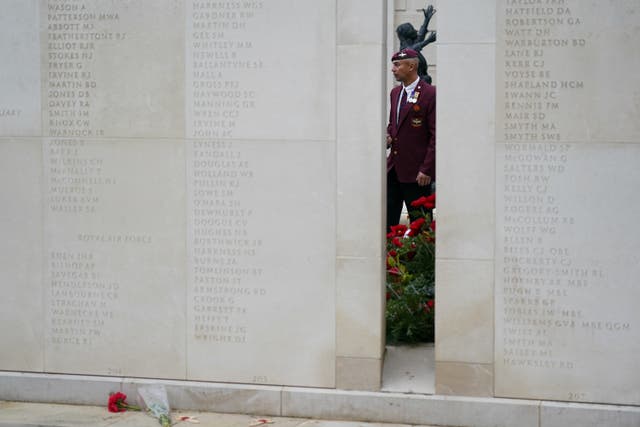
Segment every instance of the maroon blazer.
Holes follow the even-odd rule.
[[[410,183],[416,182],[417,173],[421,172],[431,177],[431,181],[435,181],[435,161],[436,89],[421,79],[414,92],[417,98],[415,103],[407,102],[400,110],[399,117],[396,123],[396,111],[402,85],[394,87],[390,95],[390,115],[386,133],[392,138],[390,154],[387,159],[387,172],[394,166],[399,182]]]

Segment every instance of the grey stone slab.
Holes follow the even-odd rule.
[[[380,44],[383,38],[384,27],[383,23],[384,15],[384,1],[378,0],[373,1],[369,0],[339,0],[337,3],[337,41],[339,45],[353,45]],[[365,13],[369,19],[362,19]],[[370,15],[375,13],[375,17]]]
[[[147,137],[156,138],[184,136],[185,120],[184,106],[185,16],[184,3],[173,0],[159,0],[130,3],[91,1],[82,4],[82,9],[72,2],[63,1],[52,4],[43,3],[40,9],[42,81],[43,125],[44,135],[59,137]]]
[[[40,45],[38,15],[38,11],[42,2],[35,0],[4,0],[2,4],[3,12],[0,18],[0,51],[4,57],[2,70],[0,72],[0,136],[41,136],[41,124],[40,76],[41,68],[39,46]]]
[[[493,81],[495,73],[495,47],[490,44],[438,45],[439,62],[438,67],[439,74],[437,86],[437,142],[436,147],[437,167],[438,217],[447,220],[438,222],[436,253],[437,259],[492,260],[494,255],[495,233],[495,197],[493,188],[490,184],[495,179],[494,162],[495,131],[494,127],[495,89],[490,85],[478,85],[479,81]],[[451,288],[461,293],[473,293],[474,286],[473,282],[457,281]],[[447,143],[447,141],[465,141],[465,143]],[[442,92],[447,96],[439,96]]]
[[[43,333],[44,313],[42,289],[43,246],[42,239],[42,152],[40,139],[10,139],[0,138],[0,229],[0,289],[3,289],[3,296],[0,300],[0,324],[6,325],[0,329],[0,341],[2,345],[0,352],[0,367],[5,370],[28,371],[43,371]]]
[[[298,426],[300,427],[410,427],[409,425],[403,424],[370,423],[366,422],[348,421],[338,421],[316,420],[308,420]]]
[[[635,279],[640,273],[636,255],[640,238],[636,221],[640,210],[635,191],[639,183],[640,135],[638,94],[640,87],[638,46],[640,35],[637,19],[640,4],[634,0],[622,0],[603,9],[597,0],[566,0],[553,5],[499,0],[497,4],[495,143],[496,238],[495,265],[495,392],[496,396],[631,405],[640,405],[640,374],[636,368],[640,342],[640,329],[635,304],[640,295]],[[603,223],[594,212],[604,206],[610,214]]]
[[[382,139],[385,95],[378,90],[383,78],[362,79],[362,69],[376,69],[383,60],[385,1],[300,2],[294,1],[200,2],[172,0],[146,0],[137,2],[4,0],[0,29],[0,55],[11,58],[0,71],[0,123],[3,209],[0,226],[5,238],[0,288],[9,296],[0,303],[3,337],[9,349],[0,356],[0,369],[67,374],[216,381],[320,387],[336,387],[336,328],[342,328],[341,341],[352,344],[341,356],[379,361],[382,349],[382,286],[369,287],[371,280],[381,285],[382,217],[380,184],[372,185],[368,175],[352,174],[354,164],[382,167],[383,146],[370,143]],[[336,324],[336,262],[340,253],[381,266],[374,274],[356,279],[377,307],[374,311],[351,293],[342,295],[341,308],[359,328]],[[369,204],[380,212],[355,228],[352,204],[367,213]],[[187,157],[194,143],[231,146],[229,150],[200,150],[198,159]],[[359,339],[372,321],[377,321],[376,333],[368,340]],[[338,240],[337,223],[354,232]],[[193,234],[195,220],[209,223]],[[236,316],[231,322],[221,318],[231,310]],[[33,395],[39,400],[48,399],[44,391]],[[364,98],[378,92],[375,103]],[[366,230],[379,228],[379,236]],[[366,378],[366,369],[355,377]]]
[[[217,3],[194,4],[194,12],[187,10],[186,41],[186,135],[191,138],[219,138],[283,140],[320,140],[329,141],[335,138],[336,118],[335,114],[336,80],[336,2],[318,2],[306,3],[304,9],[291,0],[264,3],[264,7],[247,8],[243,11],[231,11],[221,19]],[[296,65],[284,66],[284,58],[296,57]],[[229,42],[220,45],[220,36]]]
[[[595,405],[585,404],[575,404],[563,402],[541,402],[540,427],[565,427],[569,426],[592,427],[635,427],[640,426],[640,408],[636,407],[624,406]]]
[[[80,406],[7,402],[0,402],[0,427],[83,427],[87,426],[98,427],[154,427],[159,425],[156,419],[144,413],[136,412],[108,413],[105,406]],[[314,420],[297,418],[269,417],[251,415],[172,410],[171,414],[175,424],[186,427],[192,425],[204,427],[244,427],[257,426],[262,421],[267,422],[262,426],[287,427],[410,427],[406,425],[359,422]],[[186,421],[180,422],[182,416],[187,416],[198,422],[193,424]]]
[[[462,260],[437,259],[436,264],[436,276],[444,283],[465,283],[464,293],[461,288],[442,286],[437,289],[436,307],[437,313],[435,321],[436,331],[436,344],[435,349],[437,362],[462,362],[480,364],[493,363],[494,331],[494,317],[491,309],[493,305],[494,295],[494,266],[492,261]],[[439,306],[446,307],[446,310],[438,310]]]
[[[640,407],[572,403],[568,402],[547,402],[492,398],[473,398],[301,388],[290,388],[165,380],[160,382],[165,385],[173,414],[197,415],[205,426],[223,419],[227,426],[245,423],[258,418],[273,418],[281,426],[331,427],[335,426],[354,427],[382,427],[387,423],[473,427],[555,427],[578,426],[636,427],[640,418]],[[105,410],[109,392],[121,391],[127,394],[129,403],[136,403],[138,386],[159,382],[154,380],[36,374],[0,373],[0,399],[19,402],[0,402],[0,426],[15,425],[66,426],[95,425],[140,426],[155,425],[156,421],[142,414],[110,414]],[[237,416],[214,414],[205,411],[242,414]],[[54,401],[68,404],[53,404],[33,403]]]
[[[438,27],[438,45],[455,43],[460,44],[483,43],[494,43],[496,38],[495,29],[496,10],[495,5],[495,0],[480,0],[473,3],[473,7],[469,7],[471,4],[464,0],[450,0],[443,2],[425,2],[429,4],[434,3],[437,9]],[[426,7],[423,4],[419,7]]]
[[[379,366],[385,337],[380,320],[379,313],[384,305],[384,296],[381,285],[383,260],[379,257],[369,258],[356,258],[338,257],[336,267],[336,291],[337,301],[336,312],[337,334],[336,344],[338,357],[345,357],[377,360]],[[364,367],[363,371],[371,372],[371,367]],[[378,380],[371,380],[378,383],[378,391],[380,373],[377,374]],[[374,390],[363,388],[359,390]]]
[[[43,402],[67,404],[94,405],[103,405],[107,401],[109,393],[121,390],[121,378],[97,377],[92,377],[77,375],[58,375],[0,372],[0,399],[5,400],[29,402]]]
[[[335,191],[335,145],[321,141],[227,141],[219,145],[195,140],[187,145],[188,216],[187,231],[187,379],[202,381],[233,382],[252,384],[335,387],[336,274]],[[295,213],[285,214],[281,209],[286,206],[296,206]],[[234,156],[232,161],[216,161],[217,156]],[[292,158],[309,158],[312,162],[288,162]],[[275,190],[287,181],[288,191]],[[236,163],[243,166],[225,167],[226,163]],[[309,301],[314,301],[314,310],[309,309]],[[292,249],[304,245],[304,251]],[[229,186],[214,187],[223,182]],[[310,185],[314,196],[308,196]],[[307,176],[303,181],[293,178]],[[304,229],[304,240],[299,232]]]
[[[185,379],[186,361],[184,337],[186,327],[185,264],[185,192],[183,143],[177,140],[127,139],[94,140],[47,139],[43,145],[45,175],[43,289],[45,321],[45,372]]]
[[[531,3],[514,4],[505,0],[499,0],[497,9],[496,80],[497,93],[496,136],[499,141],[511,141],[515,139],[533,141],[556,140],[578,142],[622,141],[636,143],[640,142],[640,125],[636,119],[640,110],[636,93],[640,85],[640,76],[635,71],[640,65],[640,57],[637,53],[637,46],[640,41],[640,29],[637,25],[638,4],[636,0],[621,0],[604,9],[598,0],[567,0],[553,7],[538,7]],[[534,123],[538,128],[517,127]]]
[[[275,416],[280,415],[281,405],[281,387],[261,386],[231,384],[177,381],[161,381],[165,386],[171,406],[178,409],[233,413],[238,413]],[[137,390],[140,386],[159,382],[155,380],[133,379],[124,379],[123,392],[135,399],[137,395]]]
[[[640,371],[636,368],[640,342],[640,323],[634,302],[640,298],[640,292],[635,279],[640,273],[636,255],[640,234],[637,219],[640,209],[635,190],[640,180],[640,145],[625,143],[510,143],[497,145],[496,176],[497,229],[495,307],[495,390],[496,396],[586,402],[640,405]],[[604,205],[611,214],[603,224],[595,220],[593,207]]]
[[[318,418],[423,424],[447,425],[477,427],[497,427],[501,426],[538,427],[538,402],[532,401],[468,398],[416,395],[407,395],[391,393],[344,392],[328,390],[314,390],[294,388],[288,388],[283,391],[282,416],[304,416]]]
[[[131,421],[135,420],[136,424],[128,424],[143,427],[151,427],[157,425],[157,422],[149,417],[149,421],[143,419],[141,415],[129,412],[123,413],[108,413],[106,406],[84,406],[53,404],[41,404],[17,402],[0,402],[0,427],[79,427],[83,426],[102,427],[118,425],[125,420]]]

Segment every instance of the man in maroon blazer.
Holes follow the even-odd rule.
[[[390,115],[387,130],[387,147],[391,149],[387,159],[387,227],[398,224],[402,210],[402,204],[405,203],[410,214],[415,210],[409,204],[422,196],[429,196],[431,187],[431,183],[435,181],[435,155],[436,89],[418,77],[418,53],[411,49],[405,49],[392,56],[392,72],[396,80],[403,83],[390,91]]]

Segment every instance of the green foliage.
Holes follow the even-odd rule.
[[[386,321],[387,343],[409,343],[434,342],[435,296],[435,224],[430,222],[429,214],[425,214],[423,218],[415,221],[408,227],[401,225],[393,227],[387,238],[387,292]]]

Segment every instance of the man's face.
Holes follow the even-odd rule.
[[[404,82],[410,74],[411,68],[410,61],[404,60],[397,60],[392,62],[392,68],[391,70],[393,74],[395,79],[400,82]]]

